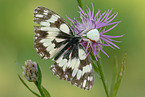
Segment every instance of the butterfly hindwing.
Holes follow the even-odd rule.
[[[41,26],[35,26],[35,37],[34,48],[35,48],[37,52],[42,58],[47,59],[51,58],[63,48],[72,36],[73,35],[71,30],[66,21],[57,14],[51,10],[48,9],[40,6],[36,8],[34,12],[34,22],[40,25]]]
[[[89,90],[94,84],[94,73],[91,62],[88,55],[87,57],[84,49],[82,45],[75,43],[77,44],[74,44],[59,57],[54,64],[50,68],[53,72],[56,75],[61,79],[70,81],[72,84],[77,86],[78,87],[82,88],[86,90]]]

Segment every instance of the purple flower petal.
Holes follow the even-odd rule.
[[[94,45],[93,48],[94,55],[97,61],[99,60],[97,58],[98,54],[96,49],[96,45]]]
[[[103,18],[102,18],[100,22],[102,22],[106,17],[107,19],[108,12],[107,10],[107,12]]]
[[[117,26],[119,24],[117,24],[115,25],[109,29],[102,33],[105,33],[111,30]]]
[[[109,57],[109,56],[98,44],[97,46],[105,55]]]
[[[112,11],[112,9],[110,10],[110,12],[107,14],[106,19],[104,21],[106,21],[111,18],[115,14],[111,15],[110,18],[109,15],[111,14]],[[109,18],[108,17],[109,17]]]
[[[91,3],[92,5],[92,16],[91,16],[93,20],[94,12],[94,8],[93,3]]]
[[[103,37],[112,38],[116,38],[123,37],[125,35],[116,36],[112,36],[106,35],[102,35]]]
[[[113,19],[114,21],[114,19],[118,14],[118,13],[115,15],[114,16],[111,20],[109,17],[110,20],[105,23],[110,23]]]
[[[72,19],[67,16],[66,17],[73,23],[74,23]]]
[[[97,19],[100,12],[100,10],[95,14],[94,21],[96,21],[96,17]]]
[[[102,15],[101,14],[99,18],[98,18],[96,23],[98,24],[100,21],[102,17],[106,12],[105,11]]]
[[[121,43],[121,41],[117,41],[106,37],[107,40],[115,42]]]
[[[81,7],[79,7],[79,8],[83,14],[84,16],[85,14]]]
[[[110,46],[108,44],[96,43],[104,46]]]
[[[102,38],[102,40],[109,43],[119,49],[120,49],[118,46],[106,39]]]

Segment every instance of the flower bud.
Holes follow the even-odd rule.
[[[39,74],[38,73],[37,63],[35,62],[30,61],[32,60],[28,60],[25,62],[25,66],[23,66],[23,72],[24,70],[23,74],[27,80],[31,82],[35,82],[38,81]]]

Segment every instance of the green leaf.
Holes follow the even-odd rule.
[[[50,97],[50,95],[46,89],[41,85],[42,79],[42,75],[39,65],[37,63],[38,72],[39,78],[38,76],[38,80],[39,81],[35,82],[36,87],[37,87],[42,97]]]
[[[42,86],[42,90],[45,95],[45,97],[51,97],[48,91]]]
[[[91,59],[93,68],[99,78],[101,79],[100,71],[99,70],[97,64],[96,66],[97,62],[95,61],[90,57]]]
[[[127,53],[124,53],[123,59],[121,65],[121,67],[116,80],[116,83],[115,83],[112,95],[112,97],[116,97],[120,84],[123,77],[125,71],[124,68],[125,63],[126,59],[126,57]]]
[[[41,71],[39,65],[37,63],[38,73],[39,77],[38,78],[38,86],[40,86],[41,85],[42,77]]]
[[[32,92],[32,93],[38,97],[42,97],[41,96],[32,90],[30,88],[20,76],[18,73],[18,76],[20,80],[24,85],[25,87],[26,85],[26,88]]]
[[[115,60],[114,64],[113,68],[114,66],[113,70],[113,74],[111,86],[110,89],[111,87],[110,92],[110,97],[112,97],[113,92],[115,84],[116,84],[116,82],[118,74],[118,61],[116,56],[113,57],[115,57],[114,60]]]
[[[96,61],[96,59],[93,54],[94,53],[90,53],[90,56],[93,68],[98,77],[101,79],[101,76],[100,71],[98,67],[98,61]]]

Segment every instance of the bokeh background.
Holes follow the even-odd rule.
[[[66,81],[60,80],[55,76],[52,73],[49,69],[50,65],[54,63],[49,60],[42,60],[36,52],[33,47],[34,36],[33,10],[38,6],[44,6],[51,9],[55,11],[59,14],[70,23],[70,22],[66,17],[66,15],[72,18],[74,17],[78,17],[79,15],[77,11],[79,10],[77,6],[78,6],[76,0],[0,0],[0,97],[34,97],[34,95],[28,91],[18,78],[17,74],[20,74],[22,77],[22,71],[21,67],[27,59],[31,59],[39,64],[40,64],[43,76],[43,85],[50,93],[52,97],[106,97],[106,96],[101,80],[95,75],[95,86],[89,91],[85,91],[72,85]],[[99,9],[103,12],[109,9],[113,8],[113,13],[118,11],[118,15],[114,21],[122,21],[116,28],[109,32],[112,35],[120,35],[125,34],[125,36],[115,40],[121,40],[123,43],[115,43],[122,49],[118,50],[114,50],[110,48],[104,47],[104,48],[110,57],[108,58],[103,54],[101,54],[103,63],[103,67],[107,81],[107,84],[110,85],[111,80],[114,61],[114,55],[117,55],[118,61],[120,65],[124,51],[128,52],[127,53],[127,58],[125,70],[125,75],[122,81],[117,97],[145,97],[145,38],[145,0],[83,0],[84,10],[87,4],[90,8],[93,1],[95,8],[95,13]],[[33,89],[38,92],[35,87],[32,83],[26,82]]]

